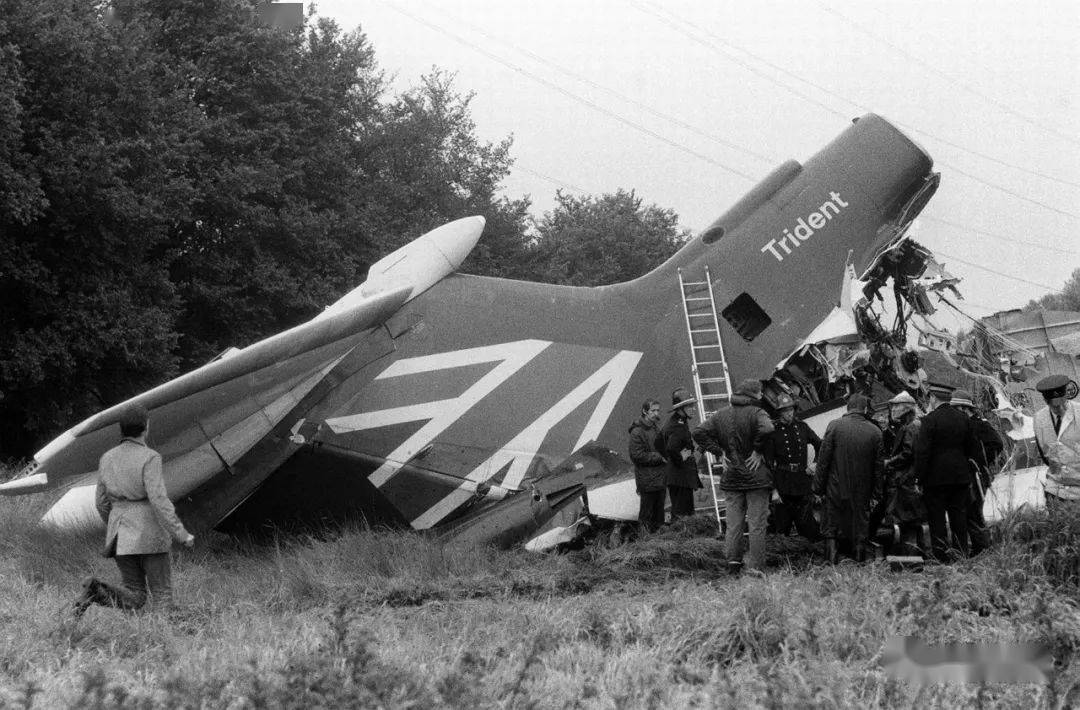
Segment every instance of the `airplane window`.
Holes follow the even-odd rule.
[[[702,236],[702,241],[707,244],[714,243],[724,236],[725,231],[722,225],[708,229]]]
[[[734,299],[721,313],[738,334],[747,341],[751,341],[767,328],[772,323],[771,319],[752,297],[744,292]]]

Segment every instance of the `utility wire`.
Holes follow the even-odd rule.
[[[706,155],[657,133],[564,88],[500,58],[456,34],[414,15],[390,1],[388,6],[395,11],[448,37],[527,77],[646,134],[714,165],[753,182],[754,178],[738,170],[723,164]],[[934,250],[940,255],[993,274],[1056,292],[1058,288],[1004,273]],[[735,59],[736,63],[832,113],[847,118],[834,109],[777,82],[741,60]],[[659,19],[683,34],[688,34],[666,18],[634,0],[630,0],[633,5]],[[1080,217],[1043,204],[989,183],[983,183],[1003,190],[1017,198],[1030,201],[1067,216]],[[544,179],[585,193],[585,191],[557,179],[523,168],[526,171]],[[979,182],[984,182],[962,171],[956,171]],[[690,37],[706,46],[712,46],[696,37]]]
[[[679,26],[675,22],[661,14],[652,7],[635,0],[629,0],[631,5],[663,22],[676,31],[719,54],[724,56],[757,75],[831,114],[842,117],[847,121],[847,116],[824,103],[797,90],[756,69],[740,59],[736,58],[713,42],[708,42]],[[939,160],[938,164],[949,169],[962,176],[991,188],[996,189],[1015,198],[1035,205],[1062,215],[1080,220],[1080,214],[1057,208],[1035,199],[1024,196],[1008,188],[984,180],[950,164]],[[833,93],[811,82],[806,82],[825,92],[838,97],[862,110],[871,110],[858,103]],[[678,22],[693,28],[697,32],[705,32],[689,22],[679,19]],[[742,50],[751,56],[762,60],[746,50]],[[937,138],[920,130],[916,132]]]
[[[598,83],[579,73],[562,66],[527,49],[510,43],[459,17],[453,16],[458,23],[470,29],[490,41],[496,42],[522,54],[537,62],[573,79],[637,107],[656,117],[679,126],[695,134],[756,158],[772,165],[780,163],[783,159],[761,153],[734,142],[729,141],[669,114],[656,110],[647,104],[607,86]],[[443,11],[444,16],[449,14]]]
[[[563,74],[634,105],[661,119],[671,122],[699,135],[768,162],[779,162],[778,158],[768,156],[727,141],[670,115],[655,110],[642,102],[596,82],[524,48],[515,46],[475,25],[460,18],[454,19],[490,41],[499,43]],[[745,49],[725,40],[706,28],[699,28],[688,22],[680,20],[720,43],[740,51],[782,73],[852,105],[865,112],[873,112],[870,108],[808,80]],[[1080,255],[1080,251],[1063,249],[1035,242],[1029,242],[931,217],[926,217],[944,224],[992,238],[1022,245],[1070,255]],[[1080,187],[1078,183],[1073,183],[1027,169],[963,147],[921,130],[898,122],[901,127],[953,147],[973,154],[988,160],[1035,175],[1066,184]],[[544,177],[552,183],[566,185],[556,179]],[[655,10],[663,10],[652,5]]]
[[[1057,208],[1035,199],[1027,197],[1005,187],[989,182],[960,169],[953,165],[949,165],[943,161],[938,161],[941,165],[947,167],[954,172],[982,185],[995,189],[1021,200],[1044,208],[1048,210],[1064,216],[1080,220],[1080,214]]]
[[[806,101],[846,121],[851,120],[850,116],[836,110],[813,97],[809,96],[787,86],[780,84],[773,78],[739,58],[708,42],[680,27],[673,21],[650,6],[633,0],[629,0],[632,5],[641,11],[658,19],[679,33],[691,39],[705,47],[723,55],[730,60],[746,69],[752,73],[778,85]],[[678,20],[692,27],[694,26],[684,21]],[[701,31],[694,27],[697,32]]]
[[[993,232],[972,227],[931,215],[921,214],[917,219],[935,222],[954,228],[1006,242],[1055,252],[1063,254],[1080,256],[1080,251],[1060,248],[1036,242],[1025,241]]]
[[[865,113],[874,113],[872,108],[799,75],[741,46],[727,40],[706,28],[701,27],[681,18],[675,19],[701,32],[719,44],[736,50],[784,75],[808,85],[824,93],[848,104]],[[982,153],[900,121],[892,121],[897,125],[910,132],[915,133],[955,149],[971,154],[988,161],[1035,176],[1080,189],[1079,183],[1050,175]],[[672,13],[644,0],[656,10],[672,17]]]
[[[938,249],[930,248],[933,253],[958,262],[999,276],[1045,289],[1050,292],[1057,292],[1061,290],[1060,288],[1022,278],[986,267],[979,264],[970,262],[946,253]]]
[[[740,170],[731,167],[707,155],[626,118],[588,99],[566,89],[538,75],[511,63],[450,31],[413,14],[393,2],[387,2],[386,6],[410,19],[431,29],[465,46],[514,71],[570,98],[625,125],[714,166],[743,178],[755,184],[759,180]]]
[[[579,193],[587,194],[591,191],[586,190],[575,185],[520,165],[516,160],[513,167],[517,169],[553,184]]]
[[[1018,112],[1001,102],[973,88],[944,72],[928,62],[873,32],[860,23],[846,16],[833,8],[819,2],[817,4],[827,12],[836,16],[854,27],[876,41],[884,44],[903,56],[953,85],[958,87],[996,107],[1008,114],[1031,125],[1039,128],[1059,138],[1075,145],[1080,145],[1080,142],[1075,137],[1061,132],[1052,127],[1044,125],[1025,115]]]

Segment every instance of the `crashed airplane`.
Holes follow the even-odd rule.
[[[680,274],[697,281],[711,273],[711,303],[724,347],[719,361],[733,382],[752,377],[767,381],[766,399],[785,389],[825,412],[831,393],[811,371],[828,371],[828,361],[803,346],[831,315],[852,275],[871,283],[905,274],[912,260],[896,258],[907,229],[938,187],[930,156],[885,120],[871,113],[858,119],[804,165],[790,160],[772,172],[712,225],[652,272],[630,282],[592,288],[548,285],[455,273],[482,235],[484,219],[470,216],[431,231],[371,266],[366,281],[310,321],[220,358],[78,423],[39,451],[23,476],[0,487],[2,495],[64,490],[43,520],[64,527],[98,523],[92,504],[98,458],[119,439],[117,416],[128,403],[140,402],[152,412],[148,443],[162,454],[168,492],[190,529],[349,518],[439,532],[459,540],[506,545],[532,537],[563,507],[613,519],[634,519],[638,510],[631,467],[625,457],[626,427],[647,398],[665,399],[676,386],[690,384],[694,343],[684,316]],[[881,357],[899,357],[902,346],[879,350]]]

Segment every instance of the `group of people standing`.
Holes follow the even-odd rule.
[[[766,529],[786,535],[792,528],[813,541],[824,537],[827,558],[837,563],[843,546],[850,544],[851,556],[861,562],[869,556],[870,542],[882,525],[899,532],[901,547],[945,561],[952,555],[978,554],[989,544],[982,512],[984,494],[990,482],[990,467],[1004,447],[999,434],[980,414],[967,391],[932,391],[927,414],[920,418],[917,400],[904,391],[889,402],[889,421],[884,429],[872,419],[869,399],[860,393],[849,396],[844,415],[830,423],[821,438],[796,415],[795,401],[784,393],[776,400],[774,421],[761,405],[762,387],[758,380],[747,380],[734,389],[728,405],[691,429],[695,403],[684,389],[675,391],[670,419],[660,428],[660,403],[651,400],[642,407],[642,417],[632,425],[630,450],[641,500],[640,523],[652,531],[664,522],[664,493],[672,495],[672,518],[693,513],[692,490],[700,485],[694,445],[713,456],[721,468],[719,487],[724,491],[727,531],[725,552],[731,570],[761,571],[764,566]],[[744,525],[748,529],[749,551],[743,554]],[[929,541],[920,533],[928,522]],[[808,450],[815,451],[815,463],[809,463]]]
[[[686,389],[678,388],[672,394],[672,404],[667,422],[661,427],[661,403],[655,399],[643,402],[641,417],[632,423],[629,429],[629,455],[635,466],[637,492],[640,498],[639,521],[646,530],[653,531],[665,523],[666,500],[670,495],[672,519],[694,515],[694,490],[702,487],[698,471],[698,462],[689,424],[696,412],[696,401]]]

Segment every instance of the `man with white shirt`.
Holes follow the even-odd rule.
[[[1034,415],[1034,427],[1037,446],[1043,459],[1049,467],[1045,488],[1047,508],[1053,510],[1068,505],[1080,508],[1080,405],[1066,397],[1067,391],[1073,383],[1065,375],[1051,375],[1037,382],[1036,387],[1048,405]]]

